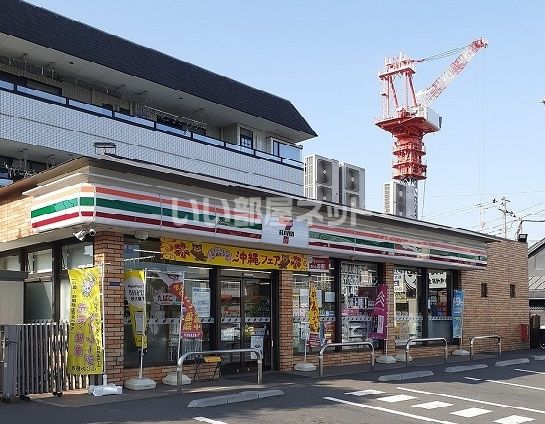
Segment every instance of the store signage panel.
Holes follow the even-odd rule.
[[[262,242],[272,244],[302,248],[308,248],[309,230],[307,221],[294,218],[293,216],[289,217],[274,216],[270,215],[265,215],[262,225],[262,233],[261,238]]]
[[[328,272],[329,270],[329,257],[309,256],[308,263],[309,261],[309,271],[314,272]]]
[[[161,254],[164,259],[176,261],[242,268],[270,270],[281,270],[304,271],[308,271],[308,255],[279,252],[243,247],[237,247],[211,243],[197,242],[173,239],[161,238]]]

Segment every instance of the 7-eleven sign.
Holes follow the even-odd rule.
[[[298,247],[308,247],[308,224],[306,221],[297,219],[292,217],[274,216],[265,216],[262,222],[262,241],[265,243],[287,246]]]

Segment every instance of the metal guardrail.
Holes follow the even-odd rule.
[[[472,361],[474,354],[474,341],[476,340],[493,339],[497,339],[498,343],[497,342],[498,350],[498,357],[501,357],[502,352],[501,341],[501,337],[497,335],[489,335],[485,336],[476,336],[471,338],[470,341],[470,358]]]
[[[241,349],[216,350],[202,351],[197,351],[187,352],[182,355],[178,360],[177,365],[177,391],[182,392],[182,383],[183,367],[183,363],[188,357],[193,356],[198,356],[218,354],[248,353],[255,353],[257,356],[257,384],[262,384],[262,364],[263,356],[260,350],[253,348],[245,348]]]
[[[415,344],[417,342],[441,341],[444,343],[444,363],[446,363],[448,358],[448,344],[446,339],[444,338],[412,338],[407,341],[405,348],[405,353],[406,357],[405,358],[406,365],[408,368],[409,364],[409,352],[411,344]]]
[[[322,346],[319,355],[319,377],[323,377],[324,370],[323,369],[324,355],[324,351],[328,348],[334,347],[351,346],[366,346],[370,347],[371,351],[371,365],[373,369],[375,365],[375,360],[374,345],[370,342],[345,342],[343,343],[333,343],[327,344]]]

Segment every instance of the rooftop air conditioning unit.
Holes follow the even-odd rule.
[[[366,169],[345,163],[340,163],[339,175],[341,204],[356,208],[365,209],[365,170]]]
[[[384,212],[388,214],[410,218],[415,218],[416,214],[414,201],[415,187],[402,184],[396,181],[391,181],[384,184]]]
[[[339,203],[339,164],[337,160],[327,158],[316,155],[305,156],[304,162],[305,172],[304,188],[305,196],[312,199],[336,203]]]

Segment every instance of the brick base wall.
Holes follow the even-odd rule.
[[[210,380],[214,376],[215,364],[204,363],[199,365],[198,375],[195,375],[196,364],[192,363],[184,364],[183,373],[193,380],[200,381]],[[176,371],[176,366],[159,366],[145,367],[143,370],[143,377],[151,379],[158,382],[168,374]],[[123,380],[127,380],[138,376],[139,368],[128,368],[123,370]],[[216,371],[214,379],[219,379],[219,373]]]
[[[293,279],[291,271],[281,271],[279,274],[279,309],[278,313],[279,317],[278,327],[279,339],[279,371],[289,371],[293,370]]]
[[[124,358],[124,288],[123,282],[124,276],[124,266],[123,257],[124,237],[122,233],[108,232],[98,232],[94,238],[94,260],[96,265],[104,264],[104,311],[106,347],[106,374],[109,382],[121,384],[124,378],[123,362]]]
[[[0,202],[0,242],[7,242],[31,236],[33,233],[30,220],[30,207],[32,202],[32,198],[21,195],[17,195],[8,199],[2,199]]]
[[[497,334],[501,337],[503,350],[515,350],[529,348],[529,343],[521,341],[520,332],[520,324],[529,324],[528,275],[527,244],[515,241],[505,240],[488,245],[488,264],[486,270],[470,271],[461,271],[461,287],[465,292],[463,345],[469,351],[469,339],[474,336]],[[480,341],[475,343],[476,351],[480,349],[487,350],[495,349],[495,342]],[[488,288],[488,297],[481,297],[481,283],[486,283]],[[510,284],[514,284],[516,289],[516,298],[510,298]]]

